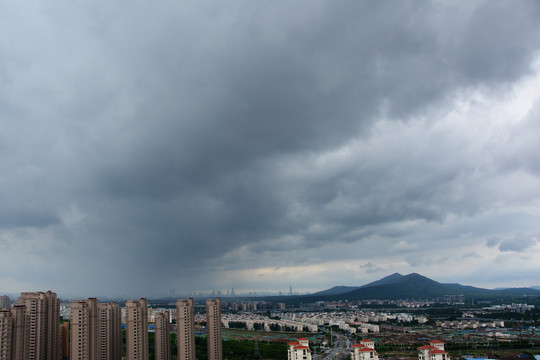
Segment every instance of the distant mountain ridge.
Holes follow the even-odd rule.
[[[351,300],[384,299],[394,300],[397,299],[425,299],[442,297],[446,295],[463,295],[471,297],[509,296],[528,295],[540,295],[540,290],[529,288],[513,288],[501,290],[493,290],[461,285],[456,283],[440,283],[417,273],[413,273],[406,275],[395,273],[381,279],[359,287],[349,286],[338,286],[310,295],[310,298],[316,296],[330,299]]]
[[[360,287],[361,288],[377,286],[392,284],[400,281],[405,276],[401,274],[396,272],[396,273],[390,275],[376,281],[367,284]]]
[[[337,295],[347,293],[354,290],[358,289],[360,287],[348,286],[335,286],[329,289],[314,293],[314,294],[311,295]]]

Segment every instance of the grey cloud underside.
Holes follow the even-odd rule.
[[[379,1],[375,2],[257,3],[211,4],[108,4],[80,6],[26,4],[26,10],[2,2],[12,20],[0,26],[2,34],[17,34],[13,43],[5,35],[0,38],[0,105],[2,109],[0,143],[0,176],[1,230],[23,227],[54,228],[59,242],[76,247],[76,242],[102,244],[123,253],[114,259],[129,268],[142,257],[151,266],[175,271],[199,265],[245,245],[253,252],[279,251],[271,243],[289,236],[300,239],[289,247],[318,246],[329,241],[353,242],[384,230],[384,224],[416,219],[441,222],[450,214],[474,216],[498,200],[471,180],[484,154],[470,157],[456,139],[404,140],[402,146],[372,144],[381,151],[369,151],[375,121],[382,117],[406,124],[417,117],[443,112],[460,92],[486,88],[501,92],[531,72],[531,63],[540,48],[540,3],[529,1],[503,2],[496,1],[476,2],[459,7],[452,3]],[[523,171],[538,175],[537,135],[529,134],[526,142],[498,164],[499,154],[490,152],[495,164],[479,170],[485,175]],[[321,157],[349,144],[357,144],[360,158],[353,157],[344,166],[316,165]],[[75,204],[85,217],[78,226],[62,229],[59,213]],[[534,111],[530,117],[531,126],[539,126]],[[15,31],[18,19],[25,31]],[[495,148],[488,146],[481,151],[491,152]],[[528,132],[519,128],[515,136]]]
[[[524,252],[534,246],[538,242],[532,238],[515,238],[513,239],[507,239],[503,240],[499,246],[499,250],[503,252],[513,251],[520,252]]]

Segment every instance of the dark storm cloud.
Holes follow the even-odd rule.
[[[521,75],[523,70],[527,67],[538,47],[536,36],[537,30],[528,32],[529,27],[537,21],[540,15],[540,7],[538,3],[519,2],[514,4],[507,2],[496,2],[486,2],[477,8],[466,25],[463,35],[462,50],[457,55],[463,70],[462,74],[465,78],[475,81],[479,79],[483,81],[488,80],[495,83],[501,80],[505,81]]]
[[[361,265],[360,268],[365,269],[366,272],[369,273],[378,273],[383,271],[383,269],[379,267],[378,267],[372,263],[366,263],[368,264]]]
[[[520,252],[524,252],[536,245],[537,241],[532,238],[516,238],[512,239],[506,239],[501,242],[498,249],[502,252],[507,252],[511,251]]]
[[[486,240],[486,245],[489,247],[494,247],[500,243],[501,241],[502,240],[498,237],[492,237]]]
[[[418,141],[415,133],[377,144],[377,119],[387,118],[406,127],[420,116],[432,122],[450,107],[455,94],[489,87],[493,92],[502,91],[532,71],[531,62],[540,45],[539,3],[533,2],[479,2],[460,4],[411,1],[257,3],[153,4],[25,4],[1,3],[0,40],[0,101],[2,108],[0,146],[1,213],[0,228],[26,227],[47,229],[56,246],[67,254],[84,252],[89,267],[101,258],[103,272],[114,268],[120,280],[134,273],[149,284],[158,272],[165,281],[199,269],[222,266],[217,259],[224,254],[244,250],[251,256],[322,245],[331,241],[352,243],[386,230],[384,224],[418,220],[442,223],[450,215],[473,216],[497,200],[478,184],[467,184],[482,155],[470,158],[467,145],[461,146],[459,134],[436,133],[426,142]],[[506,159],[509,165],[519,156],[524,166],[534,167],[535,140],[534,135]],[[351,147],[352,154],[341,164],[323,160]]]

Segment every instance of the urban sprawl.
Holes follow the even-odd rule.
[[[41,292],[23,292],[13,303],[8,296],[0,296],[0,360],[153,360],[194,360],[201,357],[197,350],[204,338],[206,359],[215,360],[243,358],[250,359],[325,360],[340,359],[365,360],[391,359],[448,360],[452,358],[524,358],[532,356],[538,359],[539,338],[536,334],[536,321],[523,325],[523,316],[501,316],[507,319],[492,317],[488,314],[527,314],[536,313],[535,305],[522,304],[487,304],[481,307],[463,309],[459,316],[439,316],[446,311],[456,311],[465,299],[454,296],[441,299],[417,301],[412,300],[347,302],[317,302],[307,305],[293,306],[280,302],[216,298],[195,301],[193,298],[154,302],[144,298],[119,302],[100,302],[96,297],[83,300],[61,301],[53,291]],[[239,355],[224,349],[231,342],[248,339],[254,348],[249,354]],[[262,356],[259,348],[271,342],[281,346],[273,354]],[[521,319],[521,324],[516,328],[515,319]]]

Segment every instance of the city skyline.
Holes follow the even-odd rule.
[[[204,2],[115,3],[82,1],[15,2],[0,0],[0,35],[0,62],[0,295],[50,288],[64,298],[112,297],[139,298],[217,290],[241,292],[314,292],[338,285],[359,286],[393,273],[419,273],[442,283],[451,282],[486,288],[540,286],[540,103],[540,2],[521,0],[426,1]]]

